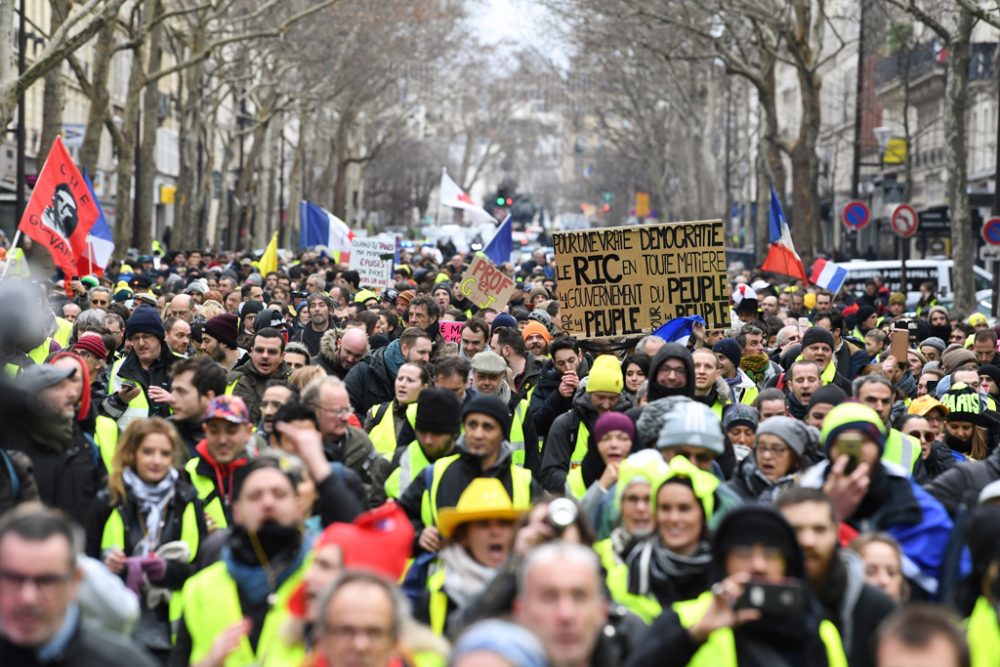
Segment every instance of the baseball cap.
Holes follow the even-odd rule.
[[[223,419],[232,423],[243,424],[250,422],[249,411],[244,401],[237,396],[229,395],[223,395],[213,398],[209,403],[202,421],[208,421],[214,419]]]

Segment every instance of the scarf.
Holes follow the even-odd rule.
[[[642,535],[637,535],[630,532],[621,525],[612,530],[609,536],[613,550],[618,557],[624,562],[639,540],[644,539],[649,536],[649,531]]]
[[[741,358],[740,367],[751,379],[754,383],[759,384],[763,382],[766,378],[767,372],[770,367],[770,358],[765,354],[761,353],[752,355],[745,355]]]
[[[207,444],[207,440],[202,440],[196,447],[197,454],[214,470],[218,491],[226,507],[230,505],[232,489],[232,479],[236,470],[246,465],[249,461],[244,457],[239,457],[228,464],[221,464],[215,461],[208,450]]]
[[[757,465],[755,457],[751,454],[741,461],[734,476],[745,486],[753,501],[771,504],[784,489],[795,484],[798,476],[794,473],[788,474],[773,481],[766,477]]]
[[[708,574],[712,559],[711,549],[707,541],[701,541],[694,554],[687,556],[676,554],[663,545],[658,535],[654,535],[636,546],[628,558],[629,575],[628,580],[628,593],[640,595],[653,595],[661,605],[666,606],[681,600],[692,599],[705,590],[708,585]]]
[[[166,477],[159,482],[151,485],[141,480],[132,467],[124,469],[123,476],[123,482],[138,502],[144,525],[144,536],[137,544],[133,552],[132,556],[146,556],[153,552],[159,544],[165,510],[174,494],[179,474],[176,469],[171,468]]]
[[[229,540],[223,549],[220,557],[241,592],[252,606],[264,603],[302,565],[311,546],[303,537],[301,532],[296,526],[284,526],[271,522],[264,522],[255,537],[268,563],[263,563],[253,545],[252,539],[246,530],[238,526],[232,528]]]
[[[485,566],[479,563],[459,544],[449,544],[438,555],[445,568],[445,580],[443,586],[443,590],[459,609],[466,607],[476,595],[480,594],[487,586],[497,573],[496,569]]]

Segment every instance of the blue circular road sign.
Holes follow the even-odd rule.
[[[982,236],[985,242],[990,245],[1000,245],[1000,217],[995,217],[984,222],[982,229]]]
[[[858,200],[852,200],[844,207],[842,217],[843,221],[848,228],[856,230],[862,229],[870,222],[871,216],[869,208],[865,202]]]

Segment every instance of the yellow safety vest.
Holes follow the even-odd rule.
[[[194,457],[185,464],[185,470],[197,492],[199,499],[203,502],[205,516],[212,520],[214,529],[220,529],[228,527],[228,523],[222,499],[216,486],[215,480],[204,476],[197,472],[197,467],[201,457]]]
[[[569,471],[566,480],[566,490],[570,496],[577,500],[582,500],[587,491],[587,487],[582,477],[582,467],[576,466]]]
[[[50,352],[51,342],[54,338],[47,337],[42,343],[28,352],[26,355],[34,361],[36,365],[43,365]]]
[[[101,541],[101,550],[114,549],[125,550],[125,529],[120,507],[115,507],[112,511],[104,525]],[[189,553],[188,562],[193,562],[197,555],[200,542],[195,503],[189,502],[184,508],[181,520],[181,541],[188,545]],[[181,607],[179,594],[170,596],[169,611],[169,618],[173,620],[180,617]]]
[[[589,448],[589,430],[585,423],[581,420],[578,427],[576,442],[571,457],[571,469],[580,466]]]
[[[189,579],[182,590],[181,596],[184,621],[191,638],[190,664],[194,664],[207,657],[216,638],[227,629],[244,618],[237,587],[227,570],[225,563],[220,561],[209,566]],[[255,653],[245,635],[223,663],[226,667],[244,667],[248,665],[263,667],[297,667],[305,662],[305,647],[301,642],[290,645],[282,638],[282,630],[291,618],[287,602],[302,580],[311,559],[307,559],[278,589],[275,601],[265,618]]]
[[[528,399],[522,399],[518,404],[512,416],[511,428],[509,441],[513,448],[512,459],[515,464],[522,466],[524,465],[525,457],[524,419],[528,412]]]
[[[1000,654],[1000,625],[994,605],[985,597],[980,596],[977,600],[971,615],[966,621],[966,634],[971,656],[971,667],[994,667]]]
[[[885,445],[881,459],[895,464],[901,467],[908,475],[912,475],[913,470],[922,453],[921,445],[916,439],[895,429],[891,429],[885,441]]]
[[[117,422],[109,417],[102,415],[97,415],[95,422],[95,431],[94,433],[95,443],[98,447],[102,459],[108,472],[112,471],[113,458],[117,448],[119,432]]]
[[[406,450],[401,456],[399,466],[391,472],[383,486],[388,498],[400,498],[414,478],[422,472],[430,463],[418,441],[413,441],[406,446]]]
[[[662,612],[662,608],[658,601],[651,597],[633,594],[628,592],[628,565],[615,554],[610,538],[594,543],[593,548],[599,557],[606,572],[606,582],[612,598],[618,603],[624,606],[641,618],[646,624],[650,624]]]
[[[381,419],[370,429],[368,435],[376,451],[385,458],[391,459],[397,445],[396,426],[393,405],[396,401],[391,401],[383,412]],[[415,423],[417,411],[417,403],[412,403],[406,407],[406,416],[411,428],[415,429]],[[376,419],[380,410],[385,404],[375,404],[369,411],[368,415],[372,420]]]
[[[62,349],[68,349],[73,327],[72,323],[65,319],[57,316],[56,319],[57,326],[55,331],[53,337]]]
[[[424,526],[438,526],[438,513],[437,498],[441,482],[446,471],[460,456],[460,454],[454,454],[440,459],[433,463],[432,481],[429,490],[424,492],[421,505],[421,516]],[[512,482],[512,502],[515,509],[527,510],[531,509],[531,490],[532,476],[531,471],[511,463],[510,467]]]
[[[446,568],[442,567],[428,578],[426,586],[430,594],[429,601],[429,624],[432,630],[438,635],[443,635],[447,620],[447,615],[448,599],[446,594],[443,590],[446,574]]]
[[[120,430],[124,430],[131,421],[137,418],[145,418],[149,416],[149,403],[145,391],[140,387],[140,391],[128,404],[122,415],[118,418],[117,423]],[[119,376],[119,372],[127,357],[123,357],[114,363],[110,375],[108,391],[108,395],[117,393],[121,386],[124,379]]]
[[[706,641],[687,664],[687,667],[737,667],[738,663],[735,639],[731,628],[722,628],[711,633]],[[822,620],[819,626],[819,635],[826,648],[828,667],[849,667],[840,635],[835,626],[827,620]],[[705,592],[695,600],[685,601],[674,604],[673,609],[678,615],[684,628],[690,628],[703,618],[713,601],[711,592]]]
[[[752,386],[744,389],[744,390],[740,399],[740,403],[746,405],[753,405],[759,394],[759,390],[756,386]]]

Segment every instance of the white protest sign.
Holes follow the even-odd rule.
[[[359,273],[361,286],[376,289],[386,289],[393,286],[393,258],[395,251],[395,240],[391,238],[379,237],[373,238],[357,238],[353,240],[349,266],[350,270],[355,270]]]

